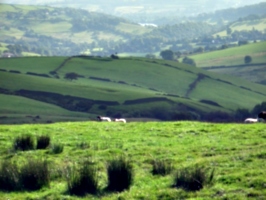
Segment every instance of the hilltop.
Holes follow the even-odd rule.
[[[2,97],[1,112],[3,117],[8,118],[10,114],[17,114],[26,116],[47,115],[47,110],[57,109],[57,116],[70,116],[71,112],[77,116],[94,119],[95,115],[108,115],[114,117],[124,116],[137,118],[146,117],[164,120],[182,119],[207,120],[235,120],[229,116],[239,109],[246,109],[251,111],[255,105],[259,104],[265,99],[266,93],[265,86],[252,83],[233,77],[211,73],[191,66],[172,61],[138,58],[125,58],[115,59],[103,57],[74,56],[76,57],[42,57],[8,58],[0,60],[0,81]],[[23,97],[24,104],[18,105],[14,103]],[[211,114],[216,112],[215,118],[210,118]],[[41,106],[43,110],[35,110]],[[223,115],[217,114],[217,112],[225,113]],[[36,105],[32,108],[30,104]]]

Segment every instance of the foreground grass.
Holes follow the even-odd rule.
[[[34,192],[0,192],[1,199],[78,199],[78,197],[69,195],[67,191],[67,184],[64,175],[66,168],[74,163],[81,163],[88,158],[99,171],[98,175],[100,191],[95,195],[87,195],[87,199],[189,199],[266,199],[265,167],[266,151],[266,135],[265,124],[217,124],[193,122],[156,122],[120,124],[116,123],[78,122],[74,123],[59,123],[47,125],[0,125],[0,160],[14,160],[18,162],[30,158],[47,158],[51,172],[51,182],[50,186]],[[172,188],[174,171],[195,166],[200,166],[211,169],[215,169],[214,184],[196,192],[186,192],[185,190]],[[109,192],[105,189],[108,183],[107,176],[107,164],[113,157],[125,156],[132,161],[134,172],[134,180],[131,188],[120,193]],[[51,138],[51,144],[59,143],[64,145],[64,151],[59,154],[52,154],[50,150],[11,151],[13,139],[22,134],[30,134],[36,138],[41,135],[49,134]],[[155,159],[170,161],[174,169],[169,175],[163,176],[152,175],[152,164]]]

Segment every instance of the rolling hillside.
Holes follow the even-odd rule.
[[[15,113],[28,115],[45,114],[45,110],[54,108],[50,106],[55,106],[58,111],[58,115],[68,115],[71,111],[88,119],[88,114],[92,114],[91,116],[107,114],[111,116],[138,117],[154,117],[160,119],[170,119],[169,113],[176,114],[191,112],[199,117],[210,112],[219,111],[231,113],[240,108],[252,109],[255,105],[260,103],[265,100],[266,94],[266,90],[264,86],[244,81],[233,77],[216,74],[175,62],[171,61],[157,60],[153,60],[141,58],[123,58],[117,59],[83,56],[78,57],[42,57],[8,58],[0,60],[0,90],[3,96],[0,100],[3,106],[0,111],[2,116],[7,116]],[[10,102],[14,101],[19,97],[23,97],[23,103],[26,98],[30,100],[28,104],[37,104],[36,99],[44,109],[35,110],[25,109],[25,112],[21,112],[22,108],[19,108],[10,106]],[[75,78],[71,79],[64,78],[70,73],[75,73]],[[6,100],[7,96],[13,101],[8,102]],[[50,115],[55,115],[52,111]]]
[[[193,60],[194,59],[198,67],[214,72],[225,74],[229,74],[234,76],[243,78],[249,81],[265,84],[266,82],[266,76],[265,72],[266,66],[266,41],[262,42],[254,43],[249,44],[216,51],[203,53],[201,54],[190,56]],[[252,62],[248,64],[244,64],[244,57],[248,55],[252,57]]]
[[[226,49],[209,52],[204,53],[191,56],[191,58],[195,60],[197,67],[225,66],[238,65],[245,64],[244,61],[244,57],[249,54],[252,58],[252,63],[266,63],[266,43],[264,40],[263,42],[253,43],[246,45],[239,46]]]
[[[0,42],[13,45],[15,44],[18,49],[16,52],[20,55],[21,51],[38,53],[40,55],[75,55],[88,50],[91,54],[99,48],[106,47],[106,51],[113,49],[111,48],[107,48],[128,39],[151,31],[152,27],[144,27],[124,19],[101,13],[91,12],[82,9],[64,8],[59,8],[44,6],[16,5],[0,4],[0,15],[1,19],[0,26],[0,33],[1,35]]]

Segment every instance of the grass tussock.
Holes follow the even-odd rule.
[[[96,194],[98,190],[98,176],[97,172],[96,167],[91,164],[87,161],[84,161],[82,165],[78,168],[74,167],[68,167],[66,172],[67,186],[68,192],[72,195],[83,196],[87,194]]]
[[[208,169],[201,167],[197,166],[195,167],[190,169],[186,168],[184,169],[178,170],[174,176],[174,180],[173,187],[180,188],[181,188],[187,191],[196,191],[201,190],[204,186],[212,184],[214,179],[214,168],[209,174],[209,170],[206,170]]]
[[[50,175],[48,167],[48,164],[46,160],[40,160],[28,159],[27,163],[22,166],[20,172],[20,178],[21,188],[25,190],[32,191],[40,189],[45,186],[49,186],[50,180]]]
[[[38,160],[28,159],[26,163],[19,167],[15,162],[8,161],[6,160],[1,163],[0,174],[0,190],[5,191],[22,191],[20,190],[31,191],[38,190],[45,186],[49,186],[50,180],[50,176],[47,161],[42,160]]]
[[[124,190],[129,189],[133,182],[133,167],[131,163],[126,158],[122,157],[111,160],[111,161],[108,162],[107,167],[108,184],[107,188],[109,191],[113,191],[120,192]]]
[[[20,150],[22,151],[33,150],[35,146],[34,145],[34,139],[32,135],[26,134],[28,135],[23,135],[19,136],[14,139],[13,146],[14,150]]]
[[[19,186],[19,169],[16,163],[12,162],[8,160],[3,160],[0,167],[0,190],[3,191],[13,191],[18,190]]]
[[[83,141],[77,144],[77,148],[81,149],[85,149],[90,148],[90,144],[87,142]]]
[[[169,174],[171,173],[173,169],[173,165],[169,162],[165,160],[153,160],[152,165],[152,171],[151,171],[153,175],[160,175],[164,176]]]
[[[49,147],[51,139],[50,136],[46,135],[40,135],[42,136],[38,136],[37,139],[37,143],[36,148],[39,149],[47,149],[45,148]]]
[[[51,147],[51,153],[55,154],[59,154],[63,152],[64,148],[64,145],[63,144],[55,143],[57,144],[53,144]]]

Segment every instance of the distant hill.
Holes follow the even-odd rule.
[[[90,0],[89,2],[86,0],[78,0],[74,1],[70,0],[44,0],[46,1],[38,0],[39,1],[29,0],[25,1],[21,0],[10,0],[7,2],[14,4],[24,4],[26,3],[32,5],[47,5],[57,7],[69,7],[89,10],[98,12],[105,13],[126,18],[137,23],[156,23],[159,25],[163,25],[170,24],[171,17],[180,18],[194,16],[204,13],[209,13],[220,10],[224,9],[233,8],[237,8],[262,2],[262,0],[254,0],[250,1],[244,0],[233,1],[227,0],[215,0],[217,1],[209,0],[169,0],[166,2],[162,0],[136,0],[110,1],[106,4],[106,0]],[[177,23],[173,21],[174,24]]]
[[[141,26],[124,19],[100,13],[89,12],[81,9],[65,8],[55,8],[44,6],[31,6],[13,5],[1,4],[0,16],[4,20],[1,20],[1,41],[7,43],[16,43],[24,48],[28,47],[31,52],[33,47],[38,54],[69,55],[77,54],[87,49],[92,49],[98,46],[97,41],[109,41],[108,45],[112,45],[115,41],[122,40],[130,36],[130,32],[124,31],[122,30],[128,30],[132,31],[137,30],[142,33],[148,30]],[[97,42],[93,44],[92,42]]]
[[[257,4],[251,5],[249,5],[237,8],[229,8],[221,10],[218,10],[213,13],[206,13],[198,15],[196,18],[193,19],[200,21],[210,21],[214,22],[221,21],[230,22],[238,20],[240,18],[244,18],[250,15],[265,16],[266,14],[266,2],[262,2]]]
[[[81,54],[107,56],[117,52],[127,55],[132,55],[145,56],[149,54],[159,55],[162,50],[169,49],[190,53],[196,48],[204,46],[208,48],[213,46],[218,47],[226,43],[233,43],[242,40],[264,40],[266,37],[264,30],[265,25],[262,16],[256,15],[258,19],[256,23],[251,16],[247,16],[240,21],[230,23],[220,17],[216,17],[215,13],[212,14],[214,21],[208,18],[197,21],[200,17],[178,20],[171,19],[174,24],[170,25],[152,26],[144,26],[145,23],[138,23],[127,20],[126,19],[100,13],[86,11],[82,9],[64,8],[59,8],[44,6],[37,6],[15,5],[1,4],[0,16],[2,20],[0,23],[0,53],[6,52],[19,56],[27,56],[34,55],[49,56],[53,55],[62,56],[69,56]],[[228,11],[230,13],[245,13],[240,9],[248,9],[250,13],[260,14],[255,9],[259,5],[253,5]],[[229,26],[232,32],[232,39],[222,37],[226,35]],[[237,34],[237,30],[249,30],[253,24],[253,29],[247,33],[243,32]],[[216,43],[212,44],[215,38]],[[246,21],[251,18],[251,21]]]
[[[63,120],[62,117],[69,118],[71,113],[79,120],[93,119],[97,115],[108,115],[114,117],[147,117],[165,120],[184,119],[204,120],[209,113],[214,112],[234,113],[238,109],[251,109],[257,104],[261,103],[266,98],[266,87],[233,77],[211,73],[200,69],[172,61],[156,60],[140,58],[123,58],[117,59],[82,56],[77,57],[39,57],[11,58],[0,59],[0,100],[1,106],[0,115],[8,121],[17,117],[21,121],[25,120],[25,116],[35,116],[31,120],[37,120],[36,115],[47,121],[51,115],[52,121]]]
[[[153,26],[145,26],[120,18],[100,13],[90,12],[81,9],[65,8],[58,8],[43,6],[29,6],[1,4],[0,15],[2,19],[0,26],[1,37],[0,42],[4,45],[13,45],[8,48],[10,52],[20,55],[22,51],[24,54],[28,52],[35,53],[42,55],[75,55],[83,53],[94,55],[109,55],[118,51],[119,52],[147,53],[161,51],[159,50],[165,48],[172,42],[178,40],[188,40],[192,38],[199,37],[207,34],[213,34],[217,31],[216,27],[207,23],[199,23],[188,22],[173,26],[165,26],[157,28]]]

